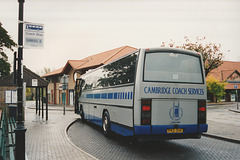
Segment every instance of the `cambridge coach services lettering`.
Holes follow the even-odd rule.
[[[171,89],[171,87],[144,87],[144,92],[147,94],[173,94],[190,95],[204,95],[204,89],[196,88],[179,88],[175,87]]]
[[[170,87],[145,87],[144,90],[144,92],[148,94],[148,93],[153,94],[153,93],[158,94],[171,94],[171,92]]]
[[[202,89],[192,88],[188,88],[188,95],[204,95],[204,90]]]

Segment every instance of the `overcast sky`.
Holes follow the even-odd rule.
[[[239,50],[240,42],[240,0],[25,0],[24,7],[24,21],[44,24],[45,28],[44,39],[44,49],[24,49],[24,64],[31,70],[39,72],[45,67],[53,69],[57,69],[64,66],[68,60],[73,60],[82,59],[88,56],[108,50],[127,45],[138,48],[159,47],[163,41],[168,42],[172,39],[178,43],[184,42],[184,36],[187,36],[193,40],[197,37],[206,37],[206,42],[210,42],[222,45],[221,49],[225,56],[224,60],[240,61],[240,54]],[[17,42],[18,36],[18,0],[0,0],[0,20],[15,42]],[[9,60],[12,64],[12,53],[8,51]]]

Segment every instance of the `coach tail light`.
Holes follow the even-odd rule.
[[[151,100],[149,99],[142,99],[141,102],[141,125],[151,125]]]
[[[206,100],[198,100],[198,123],[201,124],[206,124]]]

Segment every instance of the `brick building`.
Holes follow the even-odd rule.
[[[225,89],[226,95],[221,99],[224,101],[230,102],[231,101],[236,101],[236,88],[238,91],[238,96],[239,98],[240,86],[240,62],[227,61],[223,61],[223,64],[217,68],[213,70],[209,73],[209,76],[213,76],[214,77],[221,82],[227,82],[227,86],[226,84]],[[213,101],[211,96],[208,95],[208,99],[212,101]]]
[[[69,79],[68,88],[66,91],[66,104],[70,105],[74,105],[74,97],[75,91],[74,93],[75,82],[76,78],[83,74],[87,71],[91,69],[94,69],[102,65],[106,64],[115,60],[136,50],[138,50],[136,48],[128,46],[124,46],[122,47],[121,47],[110,50],[90,56],[81,60],[68,60],[64,67],[60,68],[42,76],[44,78],[49,81],[48,91],[49,103],[54,104],[63,104],[63,99],[64,94],[62,90],[62,86],[60,80],[61,78],[64,74],[69,75]]]

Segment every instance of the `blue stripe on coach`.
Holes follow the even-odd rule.
[[[101,93],[93,94],[86,94],[86,98],[89,99],[124,99],[128,100],[129,99],[133,99],[133,92],[115,92],[113,93],[103,93],[99,94]]]

